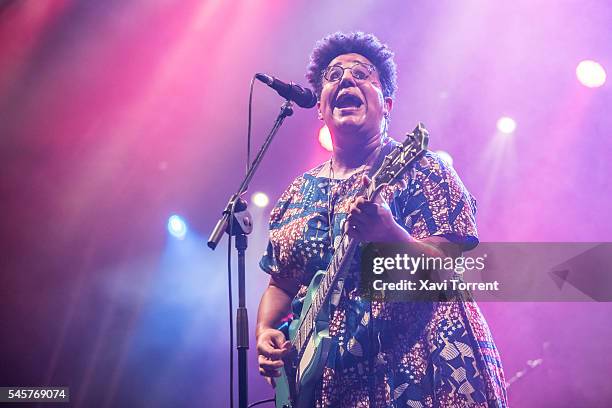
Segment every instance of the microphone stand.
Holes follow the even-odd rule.
[[[231,196],[225,209],[210,236],[207,244],[213,251],[225,233],[236,237],[235,245],[238,256],[238,307],[236,313],[236,337],[238,356],[239,408],[248,408],[248,398],[247,351],[249,348],[249,340],[248,315],[245,298],[245,252],[247,248],[247,235],[251,233],[253,228],[251,216],[247,209],[247,203],[240,197],[247,191],[248,186],[272,141],[285,119],[293,114],[293,109],[290,101],[286,100],[283,105],[272,128],[247,172],[236,193]]]

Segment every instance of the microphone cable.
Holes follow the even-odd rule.
[[[229,335],[230,339],[229,344],[229,394],[230,408],[234,408],[234,344],[233,340],[234,336],[233,307],[232,273],[231,262],[231,250],[233,238],[234,217],[236,201],[235,200],[230,210],[229,219],[229,234],[228,241],[227,264],[229,319]],[[250,85],[248,104],[247,137],[246,166],[246,174],[249,170],[251,165],[250,155],[251,157],[251,140],[252,118],[252,104],[254,84],[256,78],[254,74],[251,80]]]

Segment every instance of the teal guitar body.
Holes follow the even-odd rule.
[[[284,367],[280,369],[281,376],[276,379],[275,392],[276,408],[304,408],[314,406],[314,397],[315,387],[321,376],[330,351],[337,345],[329,335],[329,303],[321,308],[319,315],[315,317],[313,332],[306,344],[302,356],[297,356],[295,351],[286,358]],[[325,271],[318,271],[313,278],[301,305],[299,317],[293,319],[288,326],[286,334],[290,341],[294,342],[303,319],[308,318],[307,313],[311,306],[321,280],[325,275]],[[298,316],[294,307],[294,316]]]

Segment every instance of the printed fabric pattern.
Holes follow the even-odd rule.
[[[322,380],[315,394],[317,407],[505,407],[507,403],[502,365],[489,329],[477,305],[473,302],[396,302],[370,301],[361,296],[359,288],[359,267],[352,268],[345,280],[343,296],[330,317],[330,333],[338,343],[337,350],[325,367]],[[359,192],[363,170],[344,180],[334,180],[317,176],[326,162],[296,178],[281,196],[270,216],[270,241],[259,265],[264,271],[279,278],[293,278],[299,280],[302,286],[296,298],[303,297],[314,274],[319,270],[325,270],[332,257],[328,218],[332,218],[332,237],[339,237],[353,197]],[[398,223],[417,239],[438,235],[461,244],[467,251],[479,244],[475,220],[476,204],[454,170],[433,153],[428,153],[413,166],[404,186],[387,187],[382,194]],[[328,214],[330,201],[333,211]]]

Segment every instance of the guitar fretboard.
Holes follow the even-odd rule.
[[[345,275],[358,245],[353,239],[343,232],[338,244],[334,249],[332,260],[313,297],[310,306],[300,321],[299,326],[292,341],[292,345],[297,352],[299,359],[303,355],[304,349],[314,330],[315,321],[323,306],[329,299],[332,290],[340,278]],[[407,135],[406,141],[401,145],[394,148],[390,153],[386,155],[380,167],[372,177],[372,181],[364,195],[370,200],[375,200],[384,185],[388,185],[398,182],[411,163],[422,155],[427,150],[428,132],[420,122],[412,133]]]
[[[323,305],[328,299],[335,284],[340,276],[344,274],[349,265],[357,245],[355,241],[347,235],[343,234],[337,247],[335,248],[333,257],[328,267],[325,275],[322,279],[316,292],[313,297],[311,305],[301,321],[293,341],[293,345],[298,352],[298,356],[301,356],[305,346],[310,337],[313,332],[315,321]]]

